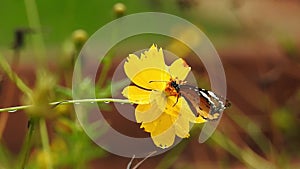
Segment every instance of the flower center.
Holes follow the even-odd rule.
[[[165,90],[164,90],[167,96],[174,96],[178,97],[180,94],[180,85],[181,84],[177,83],[177,81],[171,78],[169,82],[167,84]]]

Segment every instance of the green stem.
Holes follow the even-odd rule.
[[[23,169],[24,169],[27,163],[29,156],[29,154],[31,146],[32,137],[35,126],[35,122],[34,120],[30,120],[29,122],[28,131],[25,138],[25,141],[20,154],[21,154],[21,164],[20,168]]]
[[[108,74],[109,69],[111,66],[111,60],[112,56],[110,54],[109,56],[105,56],[107,57],[103,59],[103,68],[100,74],[99,79],[97,83],[97,86],[101,86],[100,87],[104,85],[104,83],[107,79],[106,78]]]
[[[44,118],[41,118],[39,121],[40,128],[40,132],[42,144],[45,155],[45,156],[47,163],[47,168],[49,169],[53,169],[51,154],[51,150],[50,150],[48,134],[47,129],[46,122]]]
[[[26,0],[24,1],[29,25],[29,27],[37,31],[38,33],[32,36],[32,40],[35,54],[38,64],[36,65],[40,67],[42,66],[41,63],[43,63],[43,57],[45,56],[45,52],[46,50],[45,46],[41,32],[41,26],[38,11],[37,6],[35,0]]]
[[[266,155],[270,154],[272,150],[271,145],[272,147],[272,145],[268,138],[264,135],[259,126],[248,118],[248,117],[236,112],[241,112],[240,110],[236,110],[235,112],[233,109],[232,113],[228,113],[228,115],[237,125],[243,129],[260,148]]]
[[[211,138],[216,143],[228,152],[234,156],[238,159],[246,164],[252,168],[266,168],[273,169],[277,168],[273,164],[266,160],[261,157],[255,153],[250,149],[246,148],[243,149],[239,147],[231,140],[220,132],[216,130]]]
[[[71,100],[59,101],[48,103],[51,105],[55,106],[69,104],[77,104],[84,103],[103,102],[107,103],[112,102],[126,104],[137,104],[139,103],[128,101],[130,100],[118,99],[106,98],[103,98],[99,99],[89,99]],[[31,107],[34,105],[21,105],[23,106],[10,107],[6,108],[2,108],[0,109],[0,113],[3,112],[8,112],[12,113],[17,111],[19,110],[23,110]]]
[[[31,90],[19,77],[11,68],[11,67],[5,58],[0,54],[0,66],[2,69],[7,75],[16,85],[23,93],[27,94],[30,99],[31,97]]]

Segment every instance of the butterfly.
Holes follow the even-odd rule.
[[[192,105],[192,109],[194,109],[195,114],[198,118],[200,115],[203,119],[208,120],[217,120],[222,112],[231,105],[230,101],[218,95],[211,91],[185,84],[187,82],[183,82],[177,79],[170,79],[165,90],[170,93],[171,93],[172,96],[176,96],[177,100],[174,105],[176,105],[177,102],[180,96],[184,98]]]

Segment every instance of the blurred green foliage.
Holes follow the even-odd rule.
[[[39,16],[42,30],[34,30],[40,33],[42,33],[48,45],[55,45],[64,41],[69,36],[71,32],[77,29],[85,29],[90,35],[102,26],[111,21],[116,17],[113,11],[113,6],[118,2],[122,2],[126,4],[126,14],[130,14],[140,12],[151,11],[153,10],[153,6],[157,6],[158,10],[167,9],[172,12],[172,8],[176,9],[176,5],[171,0],[167,0],[162,2],[156,2],[160,5],[156,5],[154,1],[146,0],[142,1],[138,0],[120,0],[102,1],[94,0],[85,2],[81,1],[68,0],[64,1],[53,0],[49,1],[43,1],[37,0],[36,4],[38,8]],[[0,7],[0,19],[2,22],[0,30],[1,33],[0,46],[8,46],[13,41],[11,36],[16,28],[29,26],[26,14],[25,5],[24,1],[20,1],[2,0]]]
[[[232,35],[239,31],[238,27],[229,23],[219,20],[219,22],[211,22],[211,20],[204,15],[198,15],[197,13],[202,11],[193,10],[192,6],[188,8],[190,10],[184,10],[180,7],[189,1],[190,0],[184,0],[183,3],[172,0],[166,0],[162,1],[156,0],[124,0],[98,1],[94,0],[86,2],[70,0],[62,1],[55,0],[49,1],[43,1],[37,0],[36,5],[38,9],[41,27],[41,30],[33,30],[37,33],[41,33],[42,34],[47,45],[58,47],[57,44],[59,44],[69,37],[71,32],[78,29],[84,29],[88,34],[92,34],[102,26],[113,20],[117,17],[113,9],[114,5],[119,2],[126,4],[126,15],[141,12],[151,12],[155,11],[160,12],[166,12],[172,14],[178,15],[191,21],[197,25],[201,23],[201,27],[208,34],[212,33],[211,36]],[[0,29],[1,34],[0,47],[7,47],[11,46],[13,41],[12,36],[17,28],[26,28],[30,27],[25,8],[26,8],[25,1],[20,1],[2,0],[0,7],[0,19],[2,22]],[[197,4],[191,4],[196,6]]]

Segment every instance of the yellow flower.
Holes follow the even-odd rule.
[[[142,123],[140,127],[145,129],[145,131],[150,133],[152,139],[155,145],[162,148],[170,147],[174,142],[176,136],[183,138],[189,137],[190,123],[201,123],[206,121],[201,117],[196,117],[191,110],[187,102],[179,93],[171,83],[175,81],[179,82],[184,81],[191,69],[184,60],[180,59],[175,60],[169,67],[165,64],[163,52],[161,48],[159,49],[153,44],[150,49],[146,51],[139,57],[131,53],[124,65],[124,70],[127,76],[134,84],[124,88],[122,94],[132,102],[137,104],[135,111],[135,118],[138,123]]]

